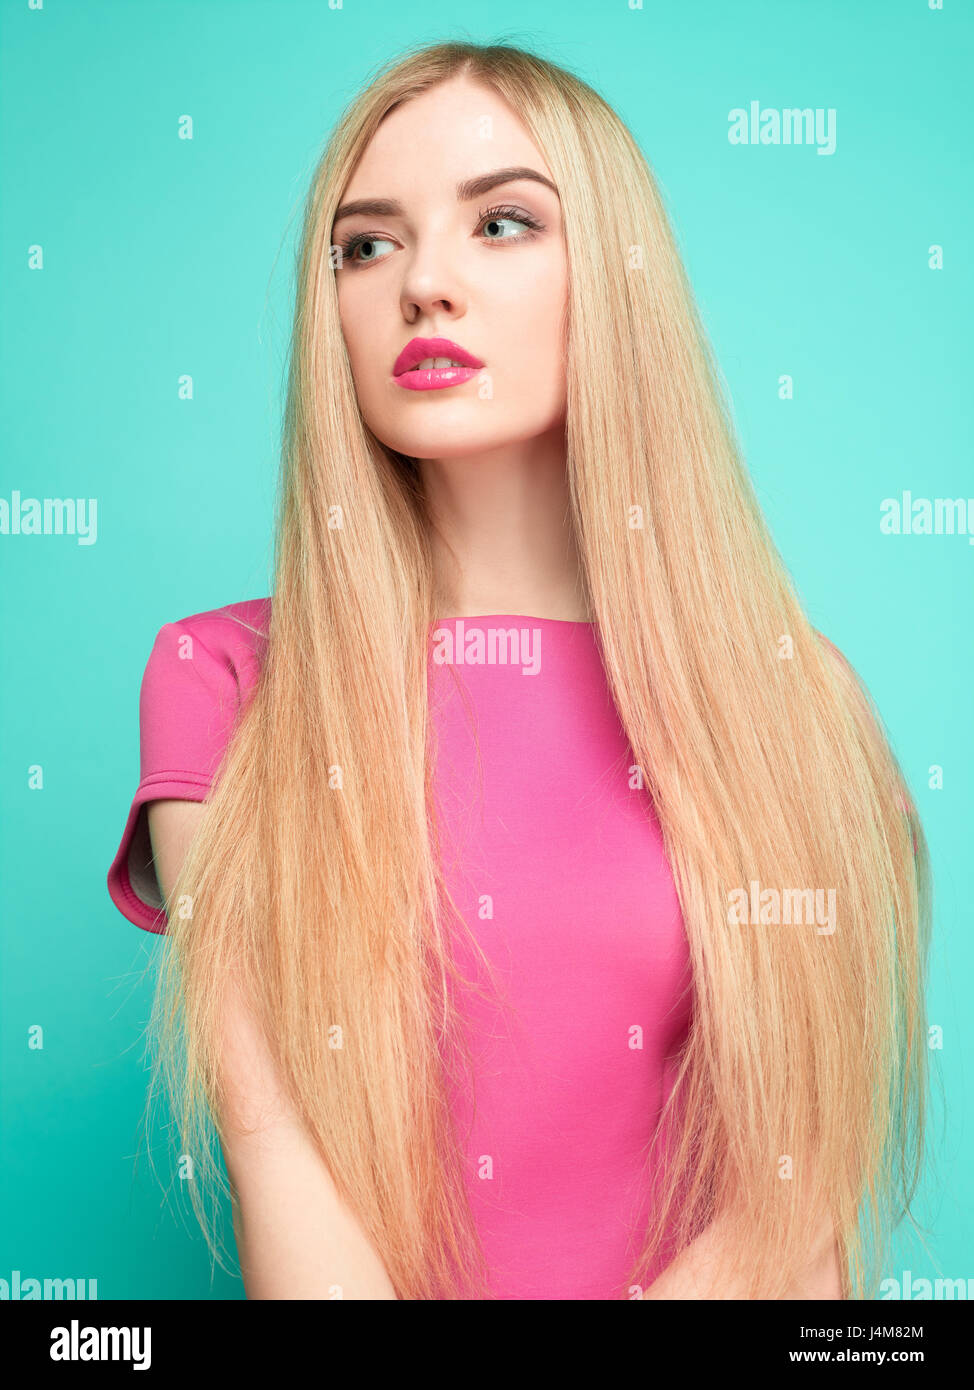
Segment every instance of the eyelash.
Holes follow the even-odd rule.
[[[532,239],[536,234],[545,230],[545,225],[523,210],[507,206],[499,206],[490,208],[479,213],[478,227],[486,222],[494,220],[510,220],[522,223],[530,229],[527,233],[506,237],[488,239],[508,244],[516,244]],[[343,261],[359,265],[367,263],[354,260],[354,253],[358,247],[370,241],[389,239],[374,233],[352,233],[338,243],[342,252]]]

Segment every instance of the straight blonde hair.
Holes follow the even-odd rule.
[[[437,618],[427,515],[417,466],[372,436],[360,414],[339,321],[330,229],[343,189],[376,128],[394,107],[461,73],[492,88],[515,110],[547,160],[560,193],[569,268],[566,443],[572,514],[608,681],[646,792],[646,812],[658,817],[685,920],[692,964],[693,1014],[666,1109],[647,1151],[647,1182],[658,1181],[660,1196],[620,1297],[639,1297],[654,1270],[719,1219],[728,1285],[760,1298],[782,1298],[807,1261],[822,1217],[833,1223],[843,1259],[843,1297],[873,1298],[893,1228],[908,1211],[922,1168],[926,1095],[925,978],[930,916],[929,854],[918,815],[875,709],[853,671],[810,625],[765,522],[743,465],[721,382],[652,172],[626,126],[598,94],[565,69],[514,46],[449,42],[409,52],[377,73],[341,118],[315,172],[305,208],[290,354],[275,535],[273,602],[261,677],[236,725],[198,833],[167,902],[169,925],[150,1027],[158,1046],[152,1091],[165,1084],[184,1151],[197,1161],[192,1202],[210,1240],[204,1198],[220,1191],[221,1010],[230,973],[245,987],[299,1113],[341,1193],[376,1246],[400,1299],[490,1298],[489,1273],[464,1189],[463,1161],[450,1115],[449,1080],[473,1085],[449,932],[466,929],[444,891],[431,793],[435,757],[426,690],[428,628]],[[727,905],[753,882],[787,892],[835,891],[836,929],[735,921]]]

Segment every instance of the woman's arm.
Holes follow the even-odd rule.
[[[229,987],[223,1035],[229,1094],[228,1112],[223,1118],[223,1152],[234,1198],[233,1222],[247,1299],[396,1299],[396,1293],[380,1259],[355,1217],[341,1201],[325,1164],[286,1098],[265,1040],[250,1010],[233,989]],[[190,801],[162,800],[149,803],[148,822],[157,876],[164,895],[169,893],[203,814],[203,806]]]

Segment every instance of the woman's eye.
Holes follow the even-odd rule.
[[[358,264],[366,264],[381,258],[378,249],[383,246],[392,247],[393,243],[387,240],[359,234],[350,238],[342,246],[343,258]]]
[[[489,210],[481,215],[478,229],[486,240],[505,241],[519,241],[529,239],[544,230],[542,224],[529,214],[511,208],[505,209]],[[362,266],[384,258],[389,253],[381,251],[383,247],[395,249],[395,242],[364,233],[357,233],[349,236],[340,245],[343,261],[356,266]]]
[[[488,239],[502,240],[511,238],[503,234],[501,230],[505,225],[516,228],[524,228],[529,225],[517,218],[509,217],[493,217],[484,222],[484,231]]]

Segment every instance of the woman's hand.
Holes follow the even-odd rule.
[[[727,1253],[730,1239],[725,1221],[717,1219],[674,1259],[643,1294],[645,1300],[743,1300],[755,1297],[745,1291],[739,1276],[729,1273]],[[829,1222],[822,1230],[822,1237],[810,1254],[808,1264],[791,1288],[781,1297],[787,1300],[803,1300],[808,1299],[837,1300],[842,1298],[840,1251]]]

